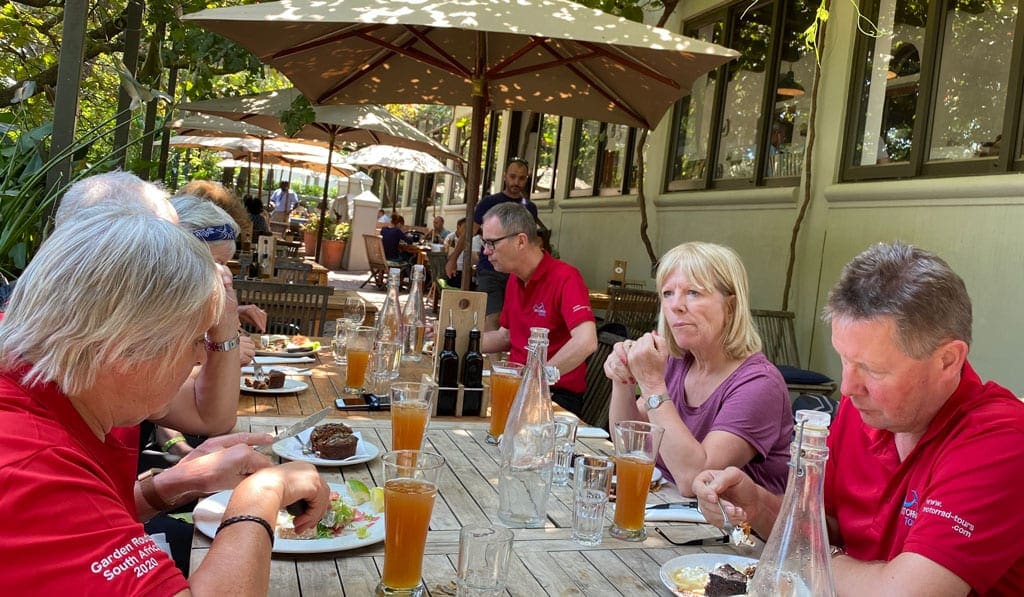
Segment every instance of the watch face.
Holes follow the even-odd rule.
[[[648,410],[654,409],[661,405],[666,399],[663,395],[650,395],[647,400],[647,404]]]

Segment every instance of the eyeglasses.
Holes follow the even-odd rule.
[[[494,251],[496,243],[506,239],[514,237],[521,233],[518,232],[510,234],[494,239],[482,239],[482,243],[484,248],[489,250]]]

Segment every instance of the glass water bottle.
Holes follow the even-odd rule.
[[[548,341],[546,328],[531,328],[531,336],[528,348],[528,357],[521,384],[514,400],[500,445],[501,455],[499,474],[499,518],[504,525],[513,528],[543,528],[546,518],[546,504],[550,494],[554,461],[555,430],[548,382],[545,370]]]
[[[415,362],[421,361],[423,357],[422,352],[426,327],[425,311],[423,299],[423,285],[425,276],[424,265],[417,264],[413,266],[411,281],[411,289],[406,301],[403,311],[403,329],[402,333],[403,343],[403,350],[402,361]]]
[[[377,344],[383,342],[395,342],[399,344],[398,358],[401,358],[401,352],[403,325],[403,319],[399,299],[399,288],[401,280],[401,274],[399,268],[389,268],[387,293],[377,319],[374,343],[376,348]],[[395,379],[398,375],[398,367],[394,367],[394,372],[390,377]]]
[[[802,410],[796,413],[795,437],[791,445],[791,458],[787,486],[779,512],[753,578],[748,585],[748,594],[765,597],[786,596],[835,596],[836,592],[831,563],[824,510],[824,473],[829,451],[826,444],[830,414],[818,411]]]

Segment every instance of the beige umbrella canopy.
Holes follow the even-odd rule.
[[[443,159],[459,159],[457,155],[416,128],[377,105],[365,104],[359,105],[314,106],[314,120],[290,136],[297,138],[337,144],[351,144],[359,146],[383,143],[422,151]],[[253,95],[202,100],[182,104],[180,108],[230,119],[265,128],[285,135],[285,129],[279,116],[291,107],[293,101],[302,94],[292,87]]]
[[[167,122],[165,128],[175,129],[180,135],[226,137],[249,137],[269,139],[279,136],[278,133],[259,126],[214,115],[198,113],[186,113],[180,118]]]
[[[386,145],[369,145],[346,155],[345,161],[350,164],[371,168],[379,168],[394,171],[406,171],[427,174],[435,173],[446,174],[462,177],[461,174],[449,168],[431,155],[419,151]],[[395,200],[393,192],[391,201]]]
[[[471,144],[467,180],[467,217],[472,217],[479,191],[483,120],[487,109],[527,110],[653,128],[675,101],[689,93],[694,79],[739,55],[732,50],[620,18],[567,0],[285,0],[252,5],[203,10],[184,18],[232,39],[287,76],[314,104],[343,103],[425,103],[473,105]]]
[[[261,139],[236,137],[223,137],[184,135],[172,136],[169,142],[171,147],[184,148],[197,148],[228,152],[235,158],[262,153],[269,155],[300,154],[320,157],[324,159],[326,164],[327,148],[293,141],[286,141],[278,139],[265,140],[261,143]]]

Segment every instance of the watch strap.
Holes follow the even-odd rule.
[[[152,468],[139,475],[138,479],[141,494],[148,505],[158,512],[164,512],[172,509],[173,505],[166,503],[156,490],[154,477],[164,469]]]
[[[205,346],[207,351],[216,352],[228,352],[238,347],[240,342],[240,335],[236,334],[234,337],[222,342],[216,342],[211,340],[207,337],[205,340]]]

